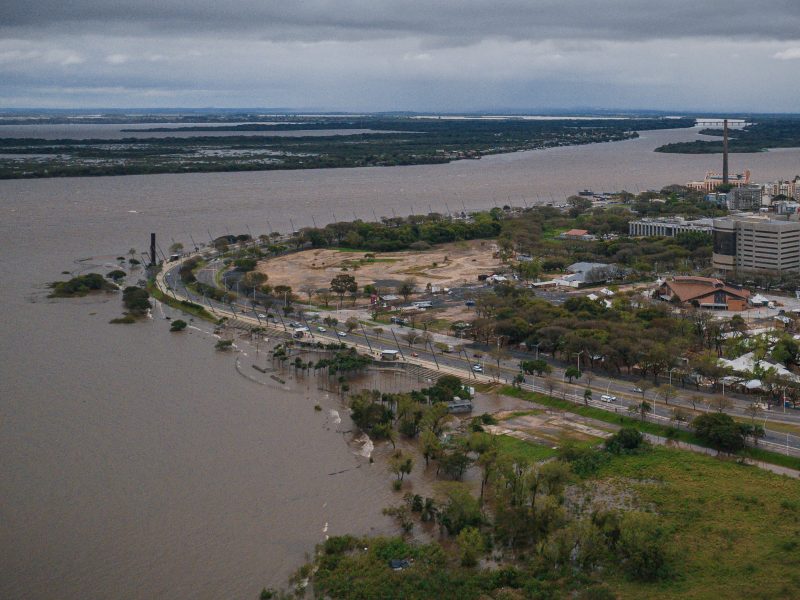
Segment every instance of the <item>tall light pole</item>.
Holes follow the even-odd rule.
[[[672,372],[679,369],[677,368],[679,367],[674,367],[669,370],[669,385],[672,386]]]

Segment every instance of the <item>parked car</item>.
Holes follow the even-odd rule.
[[[604,395],[601,395],[601,401],[606,402],[616,402],[617,400],[616,396],[606,394],[602,394]]]

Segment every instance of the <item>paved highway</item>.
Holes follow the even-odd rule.
[[[376,323],[385,330],[377,334],[372,326],[361,326],[347,333],[340,323],[333,327],[325,326],[326,332],[316,331],[320,324],[301,322],[309,327],[309,338],[326,342],[344,342],[377,356],[384,349],[400,350],[402,360],[479,382],[498,382],[511,383],[519,372],[519,360],[531,358],[530,354],[522,354],[497,362],[480,349],[466,348],[459,353],[435,352],[432,345],[408,347],[392,329]],[[203,305],[213,313],[292,333],[289,323],[293,320],[282,317],[278,311],[271,311],[276,318],[268,322],[263,308],[254,308],[248,304],[237,303],[229,305],[196,295],[182,284],[177,271],[185,258],[169,265],[157,278],[157,284],[165,293]],[[612,412],[628,414],[628,408],[642,401],[641,394],[632,392],[633,384],[606,376],[593,374],[591,384],[593,395],[590,405]],[[800,435],[776,430],[770,427],[785,425],[800,427],[800,412],[788,409],[784,412],[779,410],[765,411],[756,421],[765,426],[766,436],[761,443],[769,449],[800,456]],[[587,386],[579,381],[569,385],[564,375],[564,367],[550,363],[554,371],[546,378],[527,375],[523,388],[548,394],[553,384],[553,395],[583,404],[583,394]],[[651,390],[644,395],[654,409],[648,419],[665,423],[671,422],[673,408],[679,407],[693,413],[689,396],[694,395],[704,396],[706,403],[697,407],[702,411],[710,411],[712,395],[678,389],[677,396],[666,406]],[[197,271],[198,280],[209,285],[215,285],[215,273],[224,266],[214,258],[208,266]],[[746,408],[750,400],[732,399],[733,407],[725,412],[740,417],[747,417]],[[618,400],[610,403],[599,401],[602,394],[614,395]]]

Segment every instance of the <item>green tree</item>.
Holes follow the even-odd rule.
[[[465,527],[458,535],[456,541],[459,548],[461,565],[465,567],[471,567],[475,566],[485,547],[483,536],[477,528],[473,527]]]
[[[548,374],[552,372],[552,368],[544,359],[537,359],[535,360],[529,360],[521,361],[520,365],[520,369],[527,374],[531,374],[535,373],[540,376]]]
[[[397,291],[404,299],[407,303],[409,297],[413,294],[416,286],[415,280],[410,278],[403,281],[398,287]]]
[[[420,435],[420,441],[421,451],[425,460],[426,467],[428,466],[431,459],[437,459],[441,451],[441,443],[437,435],[431,429],[425,429]]]
[[[669,404],[669,400],[674,398],[677,394],[677,390],[672,386],[668,384],[665,384],[658,387],[657,390],[659,395],[664,401],[667,406]]]
[[[638,413],[643,423],[647,415],[653,410],[651,404],[646,401],[642,401],[641,403],[629,405],[628,411],[635,414]]]
[[[344,295],[348,293],[355,294],[358,288],[355,278],[351,275],[344,273],[340,273],[331,280],[330,290],[339,296],[339,302],[340,308],[342,303]]]
[[[565,369],[564,375],[568,378],[569,383],[572,383],[573,378],[578,379],[581,377],[582,373],[576,366],[570,366]]]
[[[388,466],[389,471],[396,475],[396,480],[403,481],[405,475],[410,474],[413,468],[414,462],[413,457],[406,454],[401,450],[397,450],[389,457]]]
[[[481,525],[483,519],[478,500],[472,496],[465,484],[451,483],[445,490],[446,501],[439,514],[440,523],[450,535],[457,535],[466,527],[477,527]]]
[[[624,427],[607,439],[604,443],[605,448],[610,452],[617,454],[631,452],[641,447],[644,442],[643,435],[636,429],[632,427]]]
[[[590,401],[592,397],[592,390],[588,388],[584,390],[583,396],[585,405],[588,406]]]
[[[737,452],[744,447],[744,436],[740,425],[729,415],[719,412],[717,413],[706,413],[695,418],[691,425],[698,437],[705,443],[719,452],[728,454]]]
[[[249,271],[241,278],[241,285],[250,290],[259,288],[268,282],[268,275],[257,271]]]

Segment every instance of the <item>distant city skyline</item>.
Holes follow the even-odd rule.
[[[438,2],[373,0],[308,1],[295,3],[237,0],[221,4],[209,0],[113,3],[102,0],[76,0],[72,2],[10,0],[5,3],[0,31],[0,108],[166,107],[289,107],[301,110],[456,112],[479,111],[617,110],[648,109],[683,112],[794,112],[800,87],[800,3],[789,0],[766,0],[758,3],[733,0],[655,2],[638,0],[579,1],[443,0]]]

